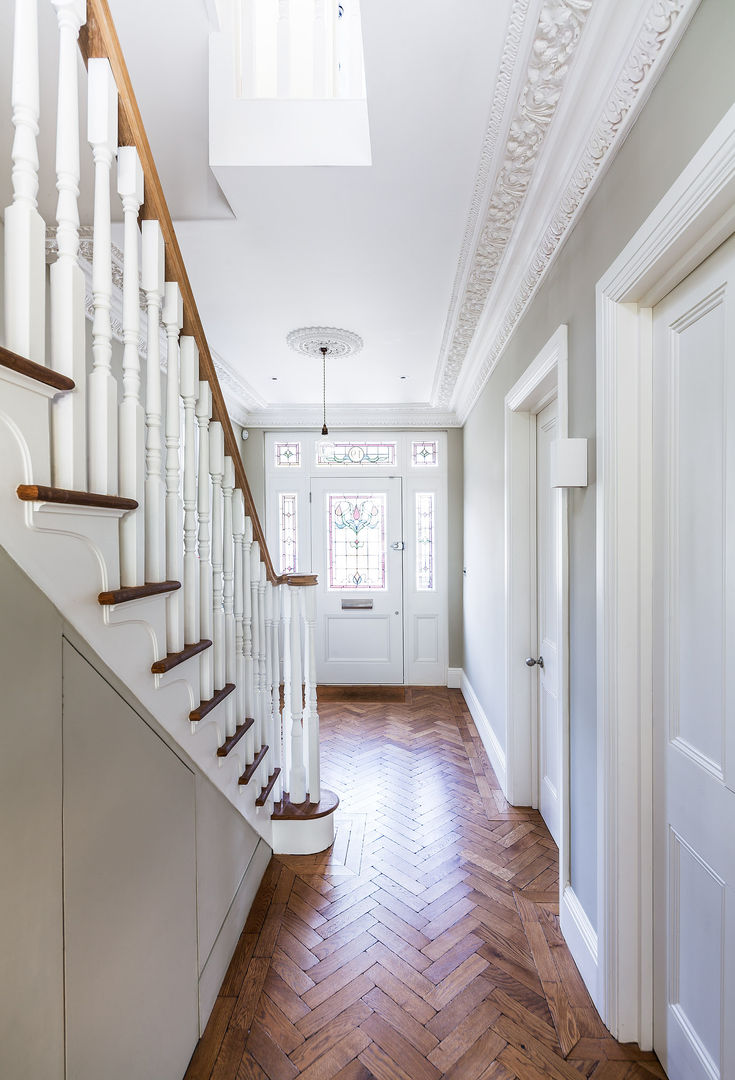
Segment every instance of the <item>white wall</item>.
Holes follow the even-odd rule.
[[[18,1080],[63,1077],[65,1033],[73,1080],[102,1075],[96,1062],[107,1050],[116,1064],[105,1068],[105,1077],[135,1076],[137,1080],[179,1080],[206,1023],[271,850],[125,690],[0,547],[0,684],[3,688],[3,714],[0,729],[0,957],[0,1076]],[[96,1008],[101,1012],[93,1036],[84,1027]],[[150,1047],[165,1043],[166,1060],[152,1058]],[[62,869],[65,873],[66,908],[62,909]],[[104,1031],[114,1005],[115,1022]]]
[[[569,530],[570,564],[571,883],[593,926],[596,921],[596,791],[595,492],[595,284],[735,99],[735,6],[731,0],[704,0],[641,115],[518,328],[464,427],[464,514],[465,560],[468,570],[464,600],[464,670],[502,747],[505,729],[504,492],[504,396],[561,322],[569,325],[569,436],[589,438],[590,487],[570,492]]]

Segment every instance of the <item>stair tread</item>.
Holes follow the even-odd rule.
[[[139,586],[124,587],[99,593],[98,602],[104,606],[117,604],[145,597],[174,591],[181,588],[181,583],[176,581],[165,581],[163,582],[149,583]]]
[[[65,392],[75,389],[75,384],[72,379],[43,365],[30,360],[0,346],[0,366],[15,371],[39,382]]]
[[[256,756],[252,763],[246,767],[238,782],[242,785],[246,785],[250,780],[265,757],[268,751],[269,747],[265,744]]]
[[[224,757],[228,755],[233,748],[242,737],[254,724],[254,718],[246,718],[242,724],[238,725],[234,734],[228,737],[222,745],[218,749],[216,754],[220,757]]]
[[[281,800],[274,804],[273,811],[271,816],[272,820],[309,820],[326,816],[334,812],[339,804],[339,797],[333,792],[328,789],[322,788],[320,801],[316,803],[311,802],[308,795],[305,802],[297,804],[292,803],[288,793],[284,792]]]
[[[24,501],[42,501],[75,506],[82,506],[129,511],[138,508],[137,500],[91,492],[59,488],[49,486],[20,484],[16,490],[19,498]]]
[[[203,639],[198,642],[191,644],[185,645],[182,651],[174,653],[169,653],[163,658],[153,663],[151,667],[152,674],[162,674],[174,668],[188,659],[204,651],[208,648],[212,646],[212,641],[208,639]]]
[[[277,779],[281,772],[281,768],[277,767],[269,778],[267,784],[262,788],[260,795],[255,799],[256,806],[264,806],[275,784]]]
[[[189,717],[190,720],[196,722],[200,721],[231,693],[235,690],[235,684],[229,683],[222,688],[214,693],[213,697],[200,702],[199,706],[190,712]]]

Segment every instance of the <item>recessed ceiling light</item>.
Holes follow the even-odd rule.
[[[272,377],[272,381],[278,381],[277,378],[278,377]]]
[[[407,376],[403,375],[399,378],[403,381],[407,379]]]

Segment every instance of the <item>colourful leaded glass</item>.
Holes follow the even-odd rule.
[[[416,586],[418,591],[431,591],[435,590],[434,564],[434,493],[416,493]]]
[[[301,463],[300,458],[301,443],[297,442],[277,442],[275,445],[275,465],[278,467],[299,467]]]
[[[384,590],[386,586],[386,543],[385,532],[386,494],[365,495],[361,494],[330,494],[327,498],[328,532],[329,536],[328,559],[329,588],[333,590]]]
[[[435,441],[414,441],[412,444],[412,464],[415,466],[436,466],[438,463],[438,443]]]
[[[317,465],[347,466],[382,465],[394,466],[396,462],[396,442],[319,442],[317,446]]]
[[[279,498],[280,522],[280,573],[295,573],[297,568],[297,495],[293,493],[280,493]]]

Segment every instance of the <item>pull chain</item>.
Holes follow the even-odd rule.
[[[328,430],[326,422],[326,355],[328,350],[327,346],[321,346],[320,350],[322,354],[323,362],[323,425],[321,435],[328,435]]]

